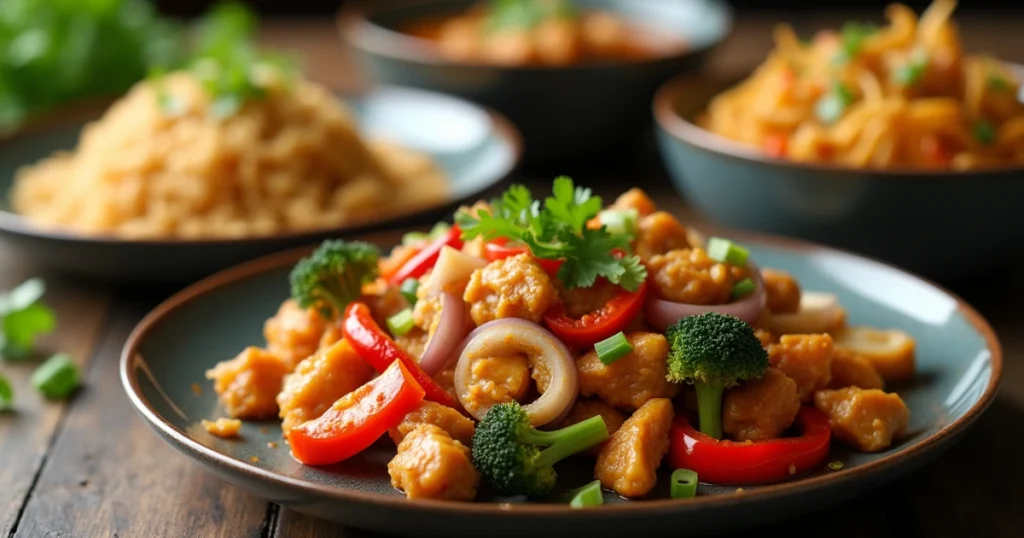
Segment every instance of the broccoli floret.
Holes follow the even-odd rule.
[[[712,312],[684,317],[668,328],[665,334],[671,347],[667,358],[668,368],[667,380],[675,383],[686,382],[694,385],[697,398],[700,432],[717,439],[722,438],[722,402],[724,390],[746,380],[759,378],[769,366],[768,355],[750,325],[736,317]]]
[[[521,405],[515,402],[497,404],[492,407],[477,426],[472,445],[472,458],[474,466],[500,493],[507,495],[543,496],[550,492],[555,485],[556,475],[553,465],[562,459],[601,443],[610,436],[602,417],[596,416],[565,428],[553,431],[541,431],[532,426],[526,412]]]
[[[377,279],[378,271],[379,250],[369,243],[356,241],[326,240],[312,254],[297,263],[290,274],[291,296],[302,308],[316,308],[325,318],[330,319],[337,313],[342,313],[347,305],[361,296],[363,285]]]

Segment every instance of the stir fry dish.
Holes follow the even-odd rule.
[[[563,66],[596,61],[644,59],[662,54],[663,50],[685,48],[685,44],[678,39],[647,28],[642,29],[610,12],[602,11],[583,11],[571,0],[489,0],[475,5],[465,13],[451,17],[417,20],[404,29],[409,34],[432,41],[442,56],[454,61],[519,66]]]
[[[787,272],[758,266],[747,248],[726,238],[704,237],[661,210],[639,189],[630,190],[609,205],[566,177],[559,177],[548,197],[535,200],[528,188],[514,185],[498,199],[459,209],[452,224],[439,223],[428,233],[409,233],[386,257],[373,245],[357,241],[327,240],[290,272],[291,294],[264,326],[265,347],[249,347],[206,373],[231,419],[279,418],[292,455],[306,466],[337,464],[379,442],[398,447],[387,467],[394,486],[410,498],[472,501],[483,481],[502,495],[538,500],[550,496],[558,480],[555,464],[570,457],[593,462],[595,482],[576,485],[572,506],[599,505],[604,489],[634,500],[648,495],[659,481],[659,468],[670,468],[673,497],[693,497],[697,484],[750,485],[777,482],[825,468],[833,441],[866,453],[890,449],[906,430],[910,412],[899,395],[886,389],[914,375],[915,340],[900,330],[850,325],[835,294],[806,290]],[[210,432],[237,432],[236,424],[208,422]]]
[[[971,169],[1024,164],[1024,106],[1019,97],[1020,81],[1011,66],[987,55],[966,55],[952,18],[956,0],[935,0],[919,19],[911,9],[901,4],[892,4],[885,13],[890,23],[883,27],[854,22],[846,23],[840,31],[823,30],[809,40],[801,41],[790,26],[782,25],[774,32],[776,45],[766,61],[746,80],[715,98],[697,123],[708,130],[738,142],[758,148],[769,156],[811,163],[829,163],[862,168]]]

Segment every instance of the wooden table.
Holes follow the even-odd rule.
[[[44,269],[27,266],[6,250],[0,250],[0,288],[9,289],[31,275],[43,275],[49,284],[48,300],[59,314],[60,329],[43,343],[46,349],[69,351],[85,371],[85,387],[65,404],[43,402],[27,384],[33,365],[0,364],[18,390],[16,412],[0,414],[0,538],[117,536],[262,537],[373,536],[282,509],[212,477],[160,441],[135,414],[121,388],[117,373],[117,360],[126,336],[142,315],[175,290],[169,288],[102,286],[49,275]],[[841,506],[815,513],[800,521],[756,530],[786,532],[796,536],[871,537],[1007,537],[1024,535],[1024,462],[1014,444],[1024,419],[1024,335],[1017,331],[1024,318],[1018,304],[1024,297],[1024,284],[1016,267],[1008,267],[984,281],[952,283],[954,290],[975,304],[996,326],[1006,350],[1005,378],[999,400],[958,445],[941,458],[907,478]],[[336,87],[349,87],[359,83],[338,46],[329,21],[276,23],[266,29],[267,42],[305,52],[310,76]],[[601,182],[610,194],[636,181],[679,212],[689,213],[670,188],[652,145],[644,153],[625,157],[620,167],[578,179],[586,183]],[[990,15],[961,21],[969,50],[985,49],[1017,62],[1023,60],[1024,37],[1019,30],[1020,19]],[[715,69],[739,73],[755,64],[767,49],[773,16],[741,20],[734,37],[720,49],[711,65]],[[847,16],[799,17],[797,29],[807,31],[822,24],[836,24]],[[519,181],[544,189],[551,179],[518,177]]]

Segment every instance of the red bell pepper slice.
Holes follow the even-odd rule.
[[[435,265],[443,247],[448,246],[458,250],[464,246],[461,237],[461,229],[457,226],[452,226],[446,233],[425,246],[403,264],[392,274],[385,277],[390,284],[399,285],[409,278],[417,278],[423,275]]]
[[[544,323],[553,334],[569,346],[584,348],[592,346],[596,343],[610,337],[623,330],[639,313],[644,303],[647,286],[646,280],[633,293],[620,287],[618,293],[598,310],[588,313],[578,319],[568,317],[563,304],[558,303],[548,309],[543,316]],[[604,281],[604,285],[612,285]]]
[[[379,325],[375,322],[367,305],[359,301],[348,304],[342,323],[343,336],[357,353],[378,372],[383,372],[395,362],[400,362],[425,392],[426,399],[456,409],[461,409],[457,401],[420,368],[417,362],[380,329]]]
[[[424,397],[424,391],[401,362],[395,361],[379,376],[338,400],[322,416],[292,428],[286,434],[293,456],[299,461],[307,465],[326,465],[336,463],[351,457],[369,447],[390,428],[396,425],[410,412],[416,409]]]
[[[530,253],[529,247],[522,245],[509,245],[509,239],[504,237],[498,237],[484,244],[484,252],[485,256],[488,261],[495,261],[525,253]],[[536,262],[552,277],[557,276],[558,271],[564,261],[560,260],[542,258],[535,258]]]
[[[800,437],[775,439],[755,442],[738,442],[714,439],[699,432],[690,425],[684,414],[677,415],[670,433],[671,445],[668,462],[675,468],[684,468],[696,471],[701,482],[723,485],[752,485],[785,480],[794,474],[804,472],[818,465],[827,458],[830,446],[831,428],[827,416],[813,406],[803,406],[795,420],[801,432]]]

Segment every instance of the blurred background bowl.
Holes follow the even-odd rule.
[[[939,280],[967,277],[1015,257],[1024,247],[1024,227],[1015,219],[1024,195],[1024,167],[982,171],[885,171],[796,163],[764,156],[760,152],[706,131],[691,122],[714,95],[738,81],[680,76],[662,86],[653,103],[659,149],[674,186],[701,215],[724,226],[803,238],[867,254]]]
[[[506,115],[522,132],[525,143],[524,167],[550,166],[556,158],[558,167],[584,159],[595,161],[611,149],[616,154],[650,128],[649,102],[658,86],[679,72],[691,72],[703,64],[709,52],[729,34],[733,22],[731,8],[721,0],[578,0],[580,8],[607,10],[638,26],[665,33],[669,37],[685,40],[687,47],[646,60],[591,62],[561,67],[524,67],[454,62],[441,57],[431,42],[399,31],[412,21],[458,14],[475,4],[475,0],[401,0],[351,3],[340,11],[339,26],[342,36],[355,49],[358,60],[372,80],[381,83],[425,88],[455,95],[487,105]]]

